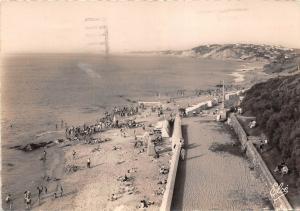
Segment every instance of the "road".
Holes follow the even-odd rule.
[[[172,204],[172,210],[197,210],[220,209],[224,210],[243,209],[254,209],[273,208],[267,198],[268,190],[258,177],[255,171],[250,170],[248,161],[243,156],[237,139],[220,123],[215,122],[211,117],[207,116],[205,117],[196,117],[184,118],[182,122],[183,126],[183,135],[185,140],[186,156],[185,161],[181,161],[178,169]]]

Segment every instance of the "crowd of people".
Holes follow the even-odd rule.
[[[114,128],[131,127],[135,126],[135,122],[131,120],[124,124],[120,124],[119,120],[116,118],[117,116],[122,117],[127,117],[135,115],[139,112],[139,108],[142,108],[142,106],[122,106],[120,107],[114,107],[112,111],[110,112],[105,112],[103,117],[97,120],[96,124],[88,125],[84,124],[83,126],[79,126],[75,127],[74,126],[68,127],[66,127],[65,132],[66,138],[70,140],[80,140],[84,139],[88,136],[104,131],[105,129]]]

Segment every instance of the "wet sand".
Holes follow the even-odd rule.
[[[254,172],[249,169],[249,164],[239,151],[239,147],[236,139],[223,129],[221,124],[214,121],[210,116],[205,117],[183,118],[183,127],[186,151],[186,160],[181,162],[178,171],[174,193],[172,210],[209,210],[213,209],[230,210],[237,210],[252,209],[257,210],[265,208],[271,208],[267,198],[268,191],[264,185]],[[224,145],[232,144],[232,148],[236,147],[236,152],[228,152]],[[215,150],[217,145],[223,146],[224,151],[220,150]]]

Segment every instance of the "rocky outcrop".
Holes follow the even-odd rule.
[[[24,145],[18,145],[10,147],[10,149],[14,149],[21,150],[25,152],[29,152],[40,148],[47,147],[51,146],[57,143],[61,143],[64,142],[64,139],[58,139],[55,141],[48,141],[36,143],[31,143]]]

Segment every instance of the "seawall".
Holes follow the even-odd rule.
[[[200,112],[201,110],[205,110],[205,109],[213,107],[214,102],[212,101],[214,100],[207,100],[209,101],[201,102],[199,103],[190,107],[187,107],[185,110],[186,115],[192,115],[194,111],[195,112]]]
[[[268,187],[270,191],[275,183],[277,183],[277,182],[273,176],[265,163],[253,144],[252,141],[248,141],[248,137],[247,137],[246,133],[235,115],[235,114],[231,113],[230,116],[230,123],[238,137],[242,145],[242,149],[245,150],[247,156],[250,160],[254,167],[259,173],[259,174],[263,176],[264,181]],[[280,197],[275,201],[272,198],[270,194],[268,194],[268,197],[272,203],[275,210],[293,210],[292,206],[290,204],[287,199],[284,195]]]
[[[175,183],[178,165],[180,155],[181,147],[181,143],[183,143],[182,133],[181,126],[181,118],[178,114],[175,119],[173,132],[172,139],[172,151],[173,153],[172,158],[170,162],[170,165],[168,177],[165,191],[163,197],[162,202],[160,207],[160,211],[169,211],[171,208],[173,194]]]

